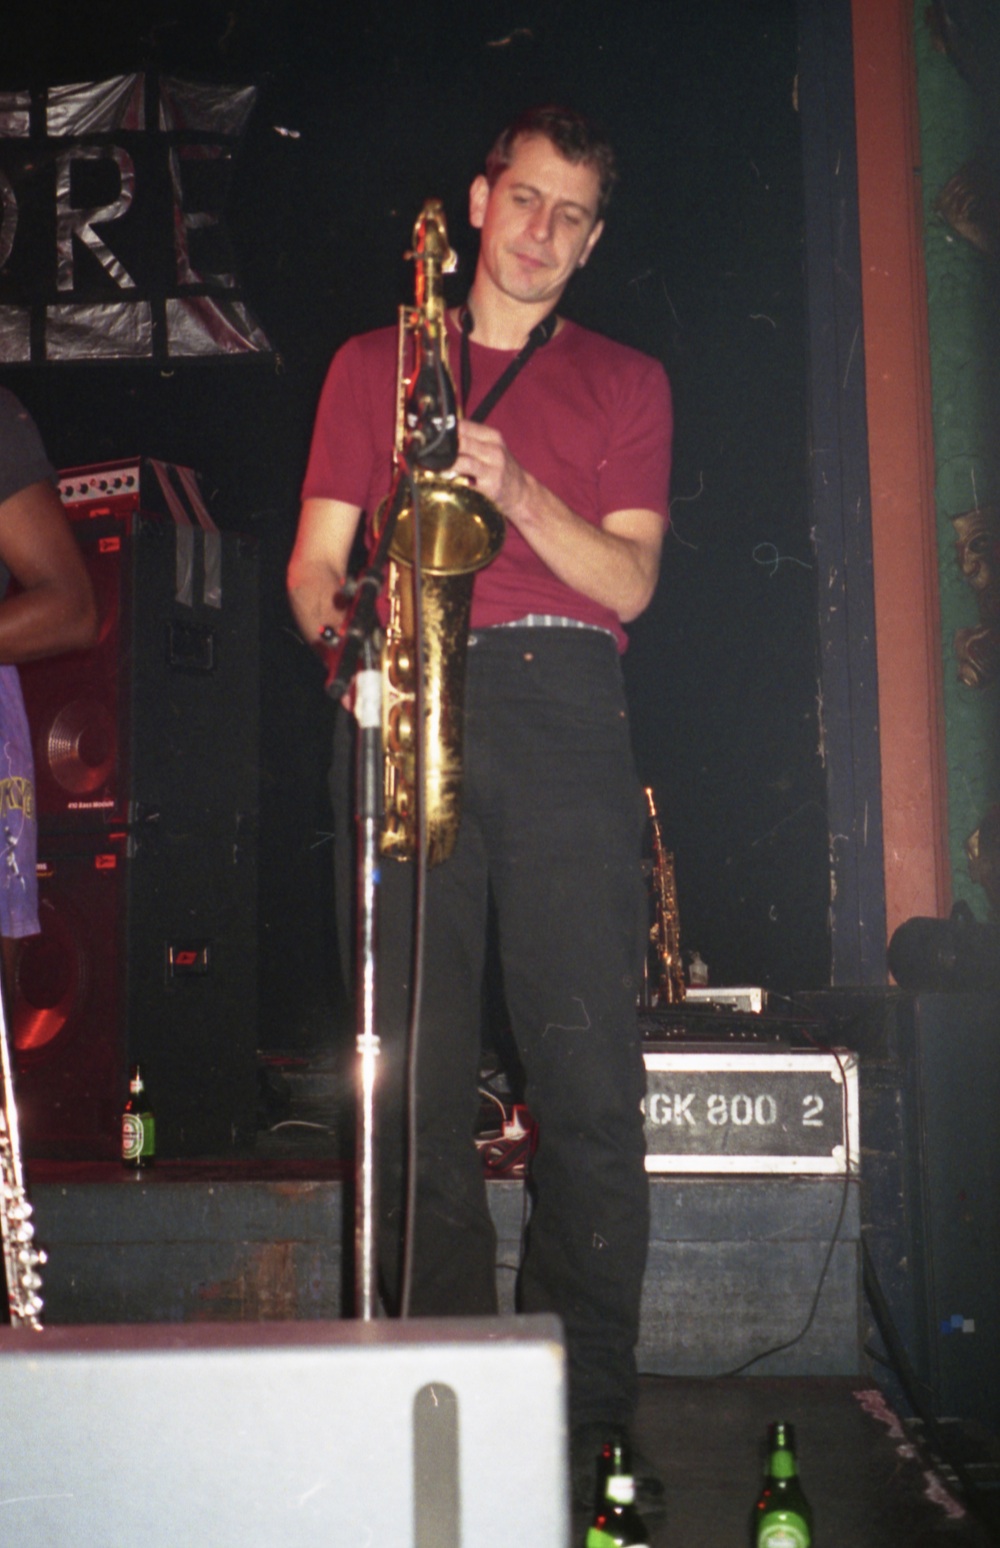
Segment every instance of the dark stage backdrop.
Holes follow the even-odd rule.
[[[245,299],[276,348],[276,357],[194,363],[28,367],[0,371],[38,417],[53,458],[62,467],[143,454],[199,469],[217,523],[256,536],[261,548],[261,1042],[268,1047],[300,1047],[325,1037],[341,1002],[332,943],[325,766],[331,719],[318,665],[296,638],[282,594],[313,410],[329,355],[349,333],[392,320],[398,303],[412,299],[412,269],[403,261],[414,217],[426,196],[443,198],[467,279],[475,247],[465,217],[466,189],[497,129],[526,103],[563,99],[602,119],[618,146],[623,174],[605,237],[568,296],[567,313],[663,359],[677,397],[673,519],[658,597],[634,630],[626,663],[640,776],[655,789],[666,840],[675,853],[683,947],[701,951],[716,983],[758,982],[785,991],[827,983],[828,846],[817,718],[816,580],[807,495],[802,200],[794,0],[659,0],[610,6],[603,0],[523,0],[517,3],[369,0],[120,0],[71,12],[46,0],[5,19],[1,86],[79,82],[139,68],[258,88],[227,214]]]

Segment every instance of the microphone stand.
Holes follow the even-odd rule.
[[[381,590],[388,549],[405,496],[407,477],[401,468],[387,505],[385,522],[366,568],[353,587],[353,602],[328,673],[326,692],[339,700],[354,681],[354,712],[357,721],[356,818],[358,827],[356,1001],[355,1022],[358,1077],[354,1227],[355,1261],[355,1312],[365,1321],[374,1320],[377,1301],[377,1157],[375,1123],[376,1067],[381,1045],[376,1029],[376,968],[378,865],[378,839],[382,815],[382,679],[377,632],[376,603]]]
[[[458,453],[454,390],[433,340],[425,341],[424,369],[415,373],[410,395],[411,427],[386,505],[386,514],[365,570],[351,587],[352,604],[329,669],[326,692],[338,700],[355,681],[354,711],[357,721],[356,811],[358,823],[356,1009],[356,1048],[358,1059],[355,1224],[355,1310],[362,1320],[373,1320],[377,1301],[377,1147],[375,1125],[376,1066],[381,1044],[376,1029],[376,972],[378,861],[377,847],[383,812],[382,683],[376,609],[392,539],[408,495],[413,511],[413,564],[416,577],[420,572],[420,506],[414,468],[450,467]],[[421,767],[423,728],[423,662],[419,644],[421,638],[419,580],[415,582],[416,635],[418,644],[417,717],[418,772]],[[408,1315],[410,1253],[413,1245],[408,1241],[404,1267],[403,1314]],[[415,986],[413,1020],[419,1015],[419,988]],[[423,823],[423,789],[417,794],[421,828]],[[418,872],[425,844],[420,833]],[[421,980],[418,961],[414,984]]]

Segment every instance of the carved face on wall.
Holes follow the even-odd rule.
[[[960,569],[964,577],[977,593],[982,618],[984,603],[991,616],[1000,616],[1000,509],[993,507],[981,507],[951,519],[956,532],[956,550]]]
[[[964,843],[971,879],[984,889],[993,912],[1000,918],[1000,803],[988,810],[978,828]]]
[[[956,630],[954,642],[959,678],[967,687],[982,688],[1000,673],[1000,507],[984,506],[951,518],[956,534],[956,555],[961,574],[973,591],[976,598],[979,620],[978,626]]]

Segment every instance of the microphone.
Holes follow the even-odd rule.
[[[404,422],[406,434],[405,451],[407,464],[435,472],[443,471],[453,466],[458,454],[458,415],[455,388],[449,372],[445,368],[436,339],[428,330],[424,330],[419,347],[418,365],[409,382],[404,408]]]

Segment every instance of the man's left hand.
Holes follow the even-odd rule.
[[[494,428],[469,420],[461,420],[459,424],[459,455],[454,465],[454,472],[471,480],[479,491],[517,525],[519,511],[527,494],[528,481],[524,470],[509,451],[501,433]]]
[[[500,510],[543,562],[569,588],[613,610],[623,622],[630,622],[649,605],[656,584],[664,523],[656,512],[644,509],[612,511],[596,525],[581,518],[516,460],[497,429],[464,419],[459,423],[459,453],[453,471],[474,481],[476,488]]]

